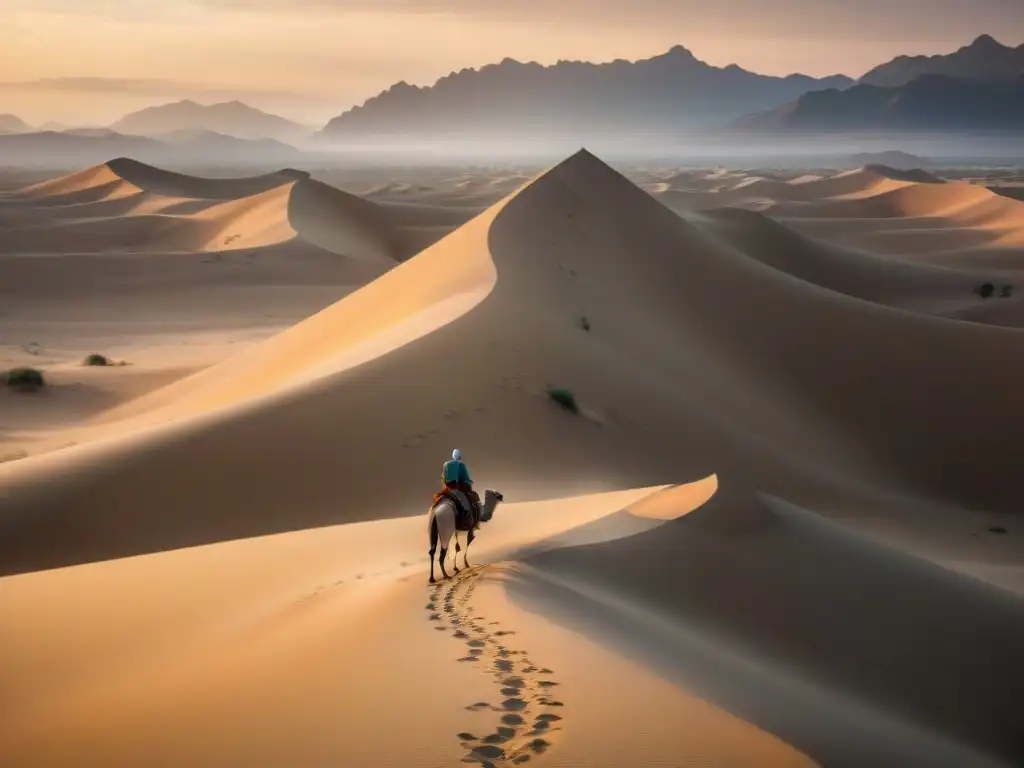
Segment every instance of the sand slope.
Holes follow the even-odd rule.
[[[234,179],[205,179],[169,172],[123,158],[98,167],[32,186],[2,199],[4,250],[9,253],[52,253],[65,251],[70,242],[80,254],[130,250],[137,252],[205,252],[256,248],[281,244],[319,248],[358,259],[391,262],[406,255],[400,234],[373,203],[311,179],[303,172],[287,170],[258,177]]]
[[[3,407],[21,405],[15,418],[5,419],[0,434],[0,458],[45,452],[80,440],[56,428],[61,424],[74,427],[90,416],[150,389],[230,355],[236,348],[288,326],[369,282],[411,254],[401,225],[388,218],[378,206],[289,170],[252,178],[206,179],[172,173],[124,158],[0,195],[0,299],[4,306],[0,366],[43,365],[54,386],[31,403],[1,394]],[[78,363],[91,352],[133,363],[114,375],[82,370]]]
[[[964,543],[980,524],[1009,518],[1019,505],[1014,425],[1024,420],[1017,384],[998,363],[1024,354],[1024,335],[1010,324],[1016,299],[986,304],[971,291],[994,272],[903,261],[824,233],[891,209],[896,221],[957,232],[1013,230],[1015,212],[981,210],[952,183],[875,169],[789,181],[769,175],[694,174],[691,191],[708,202],[680,215],[584,150],[539,175],[404,262],[389,237],[403,227],[454,227],[462,215],[395,198],[415,190],[393,189],[373,204],[310,179],[292,179],[238,196],[182,197],[194,210],[170,215],[206,254],[235,233],[271,261],[313,252],[350,265],[390,264],[377,278],[262,342],[139,396],[122,399],[66,433],[77,445],[0,465],[0,604],[5,617],[0,683],[19,703],[0,717],[0,759],[23,765],[61,764],[80,754],[101,765],[285,764],[448,765],[465,758],[509,765],[518,757],[554,765],[1014,765],[1023,755],[1012,698],[1024,682],[1017,639],[1024,631],[1019,547],[1012,535]],[[456,444],[467,454],[479,486],[501,489],[508,500],[472,547],[480,569],[427,589],[423,514],[444,459]],[[118,179],[97,171],[49,191],[64,195],[114,183],[119,195],[175,193],[166,177]],[[549,400],[547,386],[570,388],[580,408],[572,414]],[[964,574],[1007,584],[1005,592]]]
[[[783,179],[741,173],[719,174],[710,179],[698,172],[675,173],[664,181],[643,183],[645,188],[671,208],[683,212],[730,206],[765,212],[780,223],[820,239],[902,259],[931,262],[938,265],[998,269],[1013,268],[1004,261],[994,262],[987,251],[1024,245],[1024,206],[1021,201],[969,180],[947,181],[922,170],[903,171],[873,164],[854,171]]]
[[[650,665],[674,679],[685,679],[703,694],[731,704],[731,711],[761,723],[829,765],[903,764],[970,765],[998,764],[985,754],[1013,762],[1023,750],[1013,701],[1024,679],[1024,664],[1015,641],[1024,633],[1024,605],[1017,597],[856,536],[847,529],[781,501],[751,494],[729,487],[693,514],[660,528],[618,540],[550,551],[526,559],[539,572],[523,571],[512,593],[549,616],[564,616],[568,626],[597,628],[582,617],[626,626],[621,606],[628,606],[635,640]],[[567,609],[569,597],[544,587],[545,577],[594,599],[589,609]],[[855,722],[873,734],[873,744],[855,743],[841,736]],[[622,632],[610,632],[612,645],[630,644]],[[794,677],[783,682],[769,671],[788,668]],[[663,652],[678,642],[674,660]],[[733,668],[729,677],[710,667]],[[684,647],[691,657],[679,658]]]
[[[813,766],[814,762],[772,735],[608,652],[596,642],[531,617],[501,597],[500,568],[487,567],[430,592],[422,587],[422,557],[408,554],[421,544],[422,520],[406,519],[339,527],[91,565],[6,580],[2,606],[13,621],[0,628],[1,647],[23,660],[18,669],[0,667],[6,691],[20,703],[0,716],[0,758],[18,765],[100,764],[105,765],[243,763],[260,767],[286,763],[357,762],[363,765],[447,765],[473,753],[486,733],[516,732],[501,747],[556,765],[615,765],[628,756],[696,761],[695,765]],[[643,507],[672,505],[676,516],[703,502],[716,485],[706,482],[672,491],[660,502],[652,489],[562,500],[555,509],[550,503],[510,505],[479,540],[477,556],[501,561],[525,544],[572,542],[574,528],[617,519],[620,534],[652,522]],[[25,638],[59,634],[74,623],[82,626],[58,646],[24,643]],[[610,742],[608,722],[623,723],[641,714],[647,722],[643,728],[621,728]],[[543,714],[544,733],[508,725],[511,714],[528,722]],[[628,686],[638,698],[607,697],[609,685]],[[498,680],[512,680],[517,694],[500,694]],[[694,730],[680,734],[680,717]],[[387,709],[396,709],[395,720],[381,718]],[[511,659],[508,675],[496,666]],[[547,747],[531,747],[539,737]]]
[[[92,449],[2,467],[12,509],[33,509],[1,545],[27,568],[40,556],[51,562],[168,545],[161,530],[173,519],[174,545],[378,516],[377,508],[416,511],[436,471],[429,460],[457,438],[479,456],[480,470],[520,493],[527,467],[552,466],[551,476],[531,477],[530,487],[583,487],[602,476],[610,488],[679,481],[680,465],[700,474],[741,466],[769,490],[836,473],[958,503],[1003,508],[1016,498],[1008,436],[992,433],[987,424],[1021,417],[1020,399],[997,369],[974,364],[980,355],[1003,360],[1019,354],[1024,339],[1012,331],[901,312],[823,291],[727,247],[665,209],[590,155],[582,152],[380,280],[262,345],[126,407],[127,435]],[[572,387],[586,417],[563,415],[542,394],[546,384]],[[356,479],[373,476],[381,465],[410,478],[380,499]],[[66,552],[52,542],[55,520],[89,520]],[[236,501],[230,477],[251,477],[251,498]],[[400,395],[409,381],[447,381],[447,387],[422,387],[414,397]],[[126,527],[121,511],[143,505],[149,512]],[[210,508],[219,512],[191,526],[181,518]],[[207,456],[218,456],[218,482],[209,482]],[[525,428],[508,434],[501,427],[511,417]],[[66,461],[90,467],[67,478]],[[931,387],[930,403],[917,397],[922,381]],[[349,433],[362,433],[360,450],[352,450]],[[580,329],[579,317],[589,317],[591,332]],[[168,421],[150,435],[138,429]],[[101,468],[120,467],[117,481]],[[957,473],[940,471],[955,461]]]
[[[997,272],[978,269],[956,269],[921,263],[898,261],[892,258],[834,245],[803,235],[764,214],[739,208],[723,208],[704,211],[705,230],[714,234],[749,256],[769,266],[828,289],[876,303],[939,315],[946,315],[954,308],[978,308],[981,304],[974,288],[995,276]]]
[[[680,376],[699,392],[711,392],[734,372],[715,371],[711,360],[692,361],[671,351],[630,360],[634,339],[654,340],[679,324],[675,317],[678,296],[653,275],[630,287],[614,238],[596,252],[581,234],[601,224],[609,207],[628,206],[638,228],[652,228],[657,238],[648,256],[698,237],[686,224],[586,153],[565,164],[369,286],[270,341],[127,407],[136,420],[113,442],[0,467],[9,488],[9,507],[50,510],[21,518],[2,545],[27,566],[37,557],[77,558],[187,544],[316,524],[379,517],[382,509],[416,511],[437,470],[428,459],[461,434],[465,449],[480,454],[479,472],[490,473],[511,492],[523,492],[522,469],[546,455],[562,456],[551,475],[528,479],[533,492],[587,486],[603,475],[609,488],[678,480],[678,450],[657,460],[622,460],[623,448],[646,441],[650,429],[663,440],[702,421],[709,436],[720,431],[717,415],[690,392],[680,392],[666,382]],[[547,381],[576,387],[590,417],[579,419],[560,413],[542,393]],[[371,475],[383,464],[409,478],[382,498],[355,478]],[[68,515],[90,524],[72,535],[62,555],[52,540],[54,521]],[[116,510],[132,509],[134,493],[149,497],[147,517],[129,522]],[[252,497],[237,500],[229,478],[240,472],[254,479]],[[543,233],[568,221],[568,240],[555,253]],[[751,426],[728,425],[716,443],[740,443]],[[219,455],[220,484],[199,480],[210,455]],[[448,387],[422,387],[412,398],[399,396],[409,381],[451,381]],[[606,287],[618,284],[622,297],[611,315],[602,315]],[[842,450],[812,430],[801,439],[834,454]],[[590,182],[605,188],[579,206],[573,199]],[[632,404],[637,372],[644,369],[642,407]],[[595,327],[590,335],[579,328],[578,315],[592,314]],[[530,429],[508,434],[501,428],[511,417]],[[589,269],[590,299],[574,285]],[[148,436],[138,425],[173,421]],[[70,475],[63,468],[68,460],[91,468]],[[769,415],[761,420],[789,433],[783,419]],[[462,376],[453,375],[453,350],[460,350]],[[363,433],[359,452],[348,447],[354,432]],[[301,436],[302,451],[289,449],[290,435]],[[206,523],[185,524],[182,514],[205,517]],[[688,369],[696,364],[707,369],[696,381]],[[708,454],[706,449],[683,448],[683,456]],[[101,468],[119,466],[118,481]],[[339,487],[346,487],[347,503],[338,504]],[[622,371],[594,385],[608,369]],[[273,479],[294,473],[286,486]]]

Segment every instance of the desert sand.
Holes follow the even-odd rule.
[[[613,168],[584,150],[551,168],[292,170],[235,179],[185,176],[123,159],[56,178],[0,184],[0,369],[32,364],[48,378],[40,391],[0,390],[0,764],[19,766],[540,765],[569,766],[1014,766],[1024,761],[1018,704],[1024,685],[1024,549],[1020,544],[1017,434],[1024,412],[1012,361],[1024,355],[1024,206],[1013,173],[930,173],[869,166],[853,172]],[[462,448],[477,484],[506,497],[469,550],[470,568],[431,585],[425,510],[451,448]],[[547,387],[572,390],[576,413],[552,403]],[[92,352],[119,364],[82,366]]]

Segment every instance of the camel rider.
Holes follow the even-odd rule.
[[[465,496],[473,506],[472,513],[479,516],[479,500],[472,487],[472,481],[466,465],[463,461],[461,451],[457,448],[452,451],[452,460],[445,462],[442,471],[442,482],[449,491],[458,491]]]

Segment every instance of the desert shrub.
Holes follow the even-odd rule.
[[[988,298],[993,295],[995,290],[995,286],[990,282],[986,282],[978,287],[976,291],[981,298]]]
[[[83,362],[84,365],[89,366],[108,366],[114,364],[111,360],[102,354],[94,353],[87,356]]]
[[[1000,297],[1006,298],[1011,297],[1013,292],[1013,286],[1008,284],[1002,286],[1000,293]]]
[[[578,406],[574,395],[570,390],[563,388],[553,388],[549,387],[547,391],[548,396],[554,402],[565,409],[573,413],[578,413]]]
[[[585,331],[590,331],[591,327],[590,322],[586,316],[582,316],[579,321],[580,327]]]
[[[21,390],[34,390],[45,385],[45,381],[42,373],[34,368],[16,368],[8,371],[1,375],[0,378],[6,386]]]

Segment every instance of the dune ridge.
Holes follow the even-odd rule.
[[[678,481],[676,466],[689,459],[704,475],[728,462],[762,479],[768,489],[788,486],[794,479],[842,474],[960,503],[1001,508],[1015,497],[1005,439],[988,431],[985,414],[1007,418],[1021,407],[996,370],[966,364],[982,350],[998,358],[1012,357],[1024,341],[1014,332],[893,311],[811,287],[744,255],[676,216],[585,151],[544,174],[447,238],[363,289],[264,344],[125,407],[126,426],[170,422],[169,428],[117,439],[104,450],[81,448],[82,460],[98,467],[71,483],[51,481],[77,449],[3,466],[13,506],[44,507],[59,519],[75,510],[77,519],[108,519],[136,495],[156,493],[171,518],[193,504],[204,455],[224,455],[220,470],[230,477],[263,466],[304,479],[299,489],[274,488],[269,470],[243,520],[232,512],[228,491],[211,485],[205,507],[221,509],[215,536],[338,521],[334,456],[344,443],[334,424],[373,424],[366,415],[394,410],[395,415],[371,429],[365,452],[344,457],[352,478],[371,474],[384,456],[429,486],[429,476],[413,466],[427,450],[441,451],[459,419],[471,418],[480,434],[493,434],[499,413],[515,412],[545,441],[487,438],[483,471],[506,472],[506,485],[537,456],[581,455],[569,467],[560,459],[559,482],[574,485],[598,476],[627,487]],[[590,416],[561,426],[542,392],[551,382],[573,387]],[[7,553],[29,563],[53,524],[35,518],[6,538]],[[674,448],[640,461],[621,458],[624,450],[653,436],[665,446],[680,432],[701,435],[701,448]],[[450,380],[449,386],[402,403],[395,392],[408,379]],[[267,443],[301,428],[305,451],[290,456]],[[809,357],[802,317],[810,312],[827,331]],[[949,407],[982,390],[988,394],[969,417],[951,417]],[[135,483],[113,485],[99,467],[126,462]],[[925,413],[917,401],[917,382],[943,380]],[[421,491],[395,489],[392,508],[417,508]],[[892,379],[884,393],[859,386],[866,371]],[[367,510],[374,498],[354,487],[345,508]],[[117,549],[97,522],[88,548]],[[744,321],[718,297],[742,290]],[[459,350],[465,378],[451,378],[450,350]],[[645,407],[623,403],[624,391],[645,390]],[[308,517],[282,520],[274,510],[296,506]],[[628,248],[650,271],[622,263],[619,254]],[[939,413],[949,442],[931,439]],[[122,543],[149,533],[118,528]],[[592,332],[580,331],[577,321],[584,314],[594,322]],[[961,467],[955,475],[936,475],[951,460]],[[889,351],[909,344],[918,351],[910,357]],[[630,233],[643,231],[647,245],[639,246]],[[856,360],[845,353],[852,345],[864,350]],[[598,248],[589,233],[600,231],[605,242]],[[819,456],[816,466],[807,469],[804,455]],[[758,380],[756,393],[738,382]],[[887,340],[862,344],[878,332]],[[446,274],[433,266],[449,260]]]
[[[646,180],[642,187],[666,205],[681,214],[733,207],[764,213],[778,223],[830,246],[846,246],[864,254],[973,272],[981,270],[1010,271],[1019,269],[1019,249],[1024,243],[1024,202],[1001,192],[997,184],[978,183],[969,179],[945,179],[920,169],[902,170],[870,164],[857,170],[778,179],[759,171],[753,174],[740,172],[675,172],[662,181]],[[950,315],[983,317],[989,313],[955,308]]]
[[[0,762],[44,766],[81,754],[103,766],[167,764],[407,763],[381,746],[380,713],[410,695],[428,703],[385,738],[403,753],[438,766],[464,760],[610,766],[667,760],[703,766],[1012,766],[1024,755],[1012,698],[1024,682],[1017,638],[1024,633],[1024,570],[1013,534],[987,534],[986,526],[1012,528],[1018,500],[1014,426],[1024,417],[1015,382],[1001,363],[1024,353],[1018,296],[980,298],[979,282],[1005,283],[1017,249],[992,243],[1015,232],[1017,202],[966,183],[878,167],[789,178],[769,170],[620,173],[583,150],[528,178],[502,172],[499,184],[437,172],[351,194],[312,176],[229,180],[203,197],[203,180],[133,167],[122,176],[98,168],[0,200],[0,227],[24,210],[40,233],[103,226],[60,209],[106,205],[112,227],[169,225],[122,258],[165,269],[192,253],[157,253],[157,243],[195,249],[235,291],[241,275],[259,275],[260,291],[234,305],[248,312],[273,295],[323,281],[321,307],[268,327],[228,353],[98,408],[59,436],[76,444],[0,463],[0,611],[14,619],[0,628],[0,685],[19,701],[0,717]],[[502,490],[506,500],[472,546],[473,570],[428,589],[424,513],[442,461],[457,444],[469,458],[478,486]],[[79,285],[58,286],[20,265],[26,295],[74,297]],[[15,256],[12,261],[97,262],[118,257],[97,234],[96,254]],[[570,389],[578,408],[569,412],[548,397],[549,386]],[[150,302],[165,300],[170,271],[146,286]],[[870,239],[892,246],[897,230],[917,244],[894,255]],[[399,243],[408,236],[424,246],[405,259]]]
[[[604,622],[618,614],[614,606],[623,604],[670,635],[659,642],[656,630],[639,643],[656,647],[643,655],[668,675],[682,675],[700,692],[730,701],[755,722],[767,722],[789,742],[831,765],[878,764],[879,745],[852,744],[838,735],[857,720],[890,750],[883,764],[978,765],[1011,764],[1023,749],[1011,699],[1024,674],[1015,640],[1024,630],[1024,604],[1015,596],[856,535],[848,529],[785,502],[732,485],[687,516],[633,536],[551,549],[526,557],[521,578],[512,582],[511,595],[569,624],[587,624],[580,616]],[[731,653],[757,670],[747,680],[756,690],[739,691],[702,667],[738,665]],[[544,590],[546,578],[612,606],[557,610],[556,606],[569,597]],[[677,643],[674,663],[656,649],[658,642]],[[695,656],[682,670],[678,661],[680,644]],[[768,673],[787,667],[793,676],[784,683]],[[949,625],[950,614],[958,616],[955,628]],[[869,624],[885,631],[863,632]],[[825,691],[844,695],[830,701]],[[611,642],[623,643],[620,630]],[[868,720],[880,716],[888,725]]]
[[[3,200],[4,205],[15,204],[10,216],[5,218],[5,250],[21,253],[57,253],[70,239],[82,253],[122,249],[203,253],[290,244],[387,264],[408,256],[399,230],[377,205],[309,178],[307,173],[288,170],[257,177],[234,179],[202,179],[161,170],[123,157],[102,166],[32,186]],[[31,208],[42,209],[47,226],[33,226]],[[61,226],[52,226],[55,210]],[[113,200],[121,203],[112,209]]]
[[[674,458],[621,465],[621,443],[639,440],[640,430],[616,427],[619,391],[628,386],[625,371],[600,390],[589,394],[584,385],[645,334],[660,335],[679,321],[670,321],[677,296],[644,280],[630,292],[636,302],[649,289],[658,291],[661,316],[649,315],[640,328],[609,321],[606,330],[587,335],[580,331],[565,300],[573,294],[574,270],[595,272],[593,287],[614,284],[596,270],[612,270],[628,281],[616,254],[623,243],[611,240],[592,266],[580,261],[585,251],[570,247],[565,256],[553,256],[550,244],[535,240],[576,212],[594,227],[611,206],[625,204],[670,242],[709,246],[699,233],[585,152],[551,171],[439,243],[350,297],[260,346],[153,395],[158,406],[148,419],[178,418],[165,432],[166,436],[118,438],[109,449],[82,447],[83,459],[97,470],[79,473],[66,489],[48,480],[78,449],[1,466],[0,473],[15,473],[27,480],[25,502],[34,506],[44,497],[51,515],[77,507],[76,519],[97,519],[132,504],[125,495],[171,481],[164,502],[171,517],[181,516],[197,483],[149,474],[169,463],[183,467],[208,450],[227,454],[226,462],[239,461],[238,470],[220,469],[228,474],[266,462],[290,464],[311,482],[299,489],[267,488],[263,502],[246,502],[245,519],[227,513],[211,526],[223,536],[229,529],[304,524],[270,517],[285,492],[310,520],[337,520],[336,477],[320,468],[335,463],[336,423],[355,423],[356,414],[378,414],[384,406],[406,412],[371,429],[365,456],[348,456],[354,474],[371,471],[386,456],[403,467],[456,426],[450,421],[468,417],[492,430],[505,408],[512,408],[553,443],[541,451],[583,452],[573,467],[560,466],[559,481],[573,487],[605,472],[613,484],[646,485],[665,479]],[[445,324],[394,351],[348,369],[343,363],[353,347],[399,321],[424,310],[424,301],[455,301],[462,294],[468,299]],[[682,405],[692,419],[700,409],[693,394],[675,393],[665,377],[684,373],[702,394],[720,393],[735,376],[731,368],[700,375],[672,359],[647,361],[646,387],[664,410]],[[594,416],[560,430],[543,395],[544,377],[569,378]],[[465,379],[452,379],[450,388],[430,391],[403,405],[393,394],[411,375],[443,378],[451,363],[446,349],[459,349],[469,365]],[[313,427],[304,433],[305,452],[289,459],[275,451],[259,456],[270,444],[255,435],[282,421]],[[484,470],[535,461],[525,442],[488,445]],[[139,485],[109,484],[99,467],[128,461]],[[371,514],[372,500],[356,487],[346,514]],[[472,290],[496,268],[500,277],[482,305]],[[212,446],[247,432],[243,441],[256,455]],[[535,338],[529,363],[512,363],[525,338]],[[580,205],[575,197],[592,182],[602,187],[606,197],[592,196]],[[629,416],[651,426],[662,420],[653,407]],[[133,532],[119,523],[117,538],[148,537],[140,521]],[[395,497],[395,507],[414,503],[419,494],[412,488]],[[89,545],[108,549],[117,543],[100,535],[98,525]],[[406,425],[434,421],[450,412],[419,436]],[[53,524],[35,518],[24,523],[40,532]],[[800,438],[824,446],[829,440],[812,432]],[[18,485],[8,482],[13,508],[17,508]],[[255,399],[246,406],[241,399],[270,395],[265,408]],[[93,511],[82,516],[81,499],[90,498]],[[724,364],[710,357],[701,366],[711,370]],[[452,262],[445,272],[434,268],[434,259]],[[149,404],[139,400],[128,408],[145,413]],[[13,530],[4,543],[13,546],[22,537]],[[31,560],[30,548],[19,545],[21,560]],[[480,403],[461,414],[457,402]],[[769,418],[776,427],[789,433],[783,419]],[[746,431],[732,425],[733,441]],[[189,416],[208,413],[190,427]],[[742,411],[751,415],[757,406],[749,402]],[[498,396],[501,410],[486,408]],[[79,482],[101,485],[86,492]],[[535,225],[522,228],[523,216]],[[590,300],[604,303],[600,292]],[[574,238],[580,224],[570,224]],[[344,398],[332,394],[341,386]],[[288,391],[275,392],[287,381]],[[321,426],[309,425],[311,415]]]

